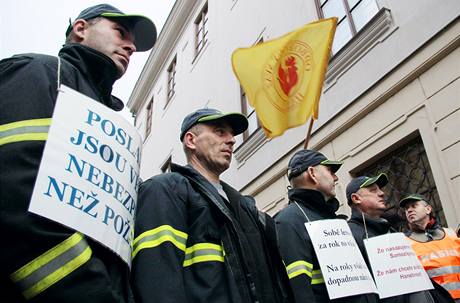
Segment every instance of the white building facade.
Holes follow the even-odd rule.
[[[349,214],[345,196],[345,186],[355,176],[387,172],[391,182],[385,189],[391,209],[389,215],[397,211],[396,203],[404,193],[417,192],[430,199],[441,222],[455,229],[460,220],[460,0],[291,0],[279,1],[207,0],[177,0],[127,104],[136,117],[135,125],[144,136],[141,176],[144,180],[154,175],[168,171],[169,162],[186,164],[179,136],[181,122],[185,115],[199,108],[212,107],[227,112],[242,112],[249,116],[250,128],[245,134],[238,136],[232,166],[221,178],[242,192],[255,196],[259,209],[273,214],[287,204],[287,163],[294,152],[302,148],[308,124],[287,131],[283,136],[270,140],[266,138],[258,124],[255,112],[248,106],[243,92],[232,71],[231,54],[237,47],[246,47],[278,37],[307,23],[326,17],[337,16],[339,21],[331,57],[320,103],[319,118],[315,123],[308,147],[322,152],[331,159],[341,160],[345,163],[338,172],[337,197],[341,203],[340,213]]]

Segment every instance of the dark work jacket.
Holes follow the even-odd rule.
[[[379,300],[379,302],[392,303],[397,303],[401,302],[408,303],[436,303],[451,302],[451,300],[446,292],[438,285],[434,285],[435,289],[431,291],[423,291],[407,294],[391,297]],[[352,210],[352,214],[348,223],[355,239],[370,270],[371,268],[364,244],[364,239],[366,239],[366,235],[364,227],[364,223],[362,213],[357,209],[353,207]],[[389,224],[389,222],[382,218],[376,220],[365,215],[367,233],[368,233],[367,237],[370,238],[388,233],[398,232]]]
[[[51,118],[57,97],[57,73],[58,61],[57,57],[38,54],[22,54],[0,61],[0,182],[0,230],[2,230],[2,247],[0,251],[0,302],[20,302],[24,300],[21,294],[25,289],[19,289],[20,282],[13,283],[11,274],[71,237],[75,231],[49,220],[27,212],[46,139],[2,141],[17,132],[30,131],[30,128],[16,128],[26,121],[37,121],[36,119]],[[103,246],[83,237],[78,244],[91,249],[91,255],[86,261],[61,279],[30,299],[31,302],[127,302],[129,297],[128,267],[120,258]],[[121,110],[123,106],[121,101],[111,97],[112,85],[116,79],[117,71],[115,64],[110,58],[99,52],[79,44],[63,46],[59,54],[61,60],[60,79],[61,83],[115,110]],[[49,126],[42,126],[40,131],[46,133]],[[10,131],[2,132],[2,128]]]
[[[292,302],[287,275],[277,248],[275,229],[273,219],[266,215],[258,212],[253,199],[242,195],[227,184],[221,183],[229,201],[220,196],[216,188],[192,167],[172,164],[170,173],[155,176],[140,185],[133,251],[132,286],[136,302],[149,302],[176,303],[191,302],[195,303],[228,302],[240,303],[259,302]],[[259,214],[263,219],[265,226],[259,219]]]
[[[289,270],[289,265],[299,261],[309,263],[312,269],[312,277],[306,274],[294,275],[289,279],[297,302],[376,302],[375,296],[366,294],[353,296],[330,300],[328,295],[326,286],[323,279],[317,257],[309,235],[304,224],[309,221],[314,221],[328,219],[336,219],[336,212],[339,206],[339,202],[334,198],[326,202],[323,196],[319,191],[306,189],[290,189],[288,193],[289,197],[289,205],[275,216],[276,225],[278,232],[281,253],[286,266]],[[295,202],[303,209],[304,215]]]

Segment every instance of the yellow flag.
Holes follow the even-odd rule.
[[[277,39],[265,42],[249,48],[241,48],[234,51],[232,57],[233,69],[242,86],[251,105],[255,109],[267,136],[271,138],[281,135],[289,128],[304,124],[312,114],[314,119],[318,119],[318,108],[324,77],[328,64],[329,57],[338,18],[329,18],[308,24]]]

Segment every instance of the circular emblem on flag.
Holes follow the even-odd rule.
[[[272,55],[265,66],[263,77],[264,77],[264,91],[273,106],[282,112],[287,112],[295,109],[304,99],[310,80],[310,72],[312,69],[313,62],[312,58],[313,54],[309,45],[304,42],[297,40],[293,40],[288,42],[284,48]]]

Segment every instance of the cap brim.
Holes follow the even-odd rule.
[[[135,41],[136,51],[140,52],[148,50],[152,48],[156,41],[157,35],[156,27],[152,21],[148,18],[144,16],[140,15],[133,15],[114,13],[104,13],[99,16],[110,19],[119,20],[123,23],[127,22],[135,37]]]
[[[245,115],[244,115],[240,113],[229,113],[225,114],[217,114],[203,117],[197,120],[197,123],[209,122],[214,121],[222,120],[228,122],[230,125],[233,131],[233,135],[235,136],[240,134],[244,132],[248,127],[248,121]]]
[[[382,188],[386,185],[387,185],[389,181],[387,175],[384,173],[382,173],[377,176],[370,178],[367,180],[362,184],[361,184],[360,188],[367,187],[373,184],[377,184],[380,188]]]
[[[324,160],[319,164],[331,167],[332,172],[336,173],[343,164],[343,162],[339,161],[328,160]]]
[[[400,200],[399,202],[399,206],[402,207],[409,202],[414,201],[424,201],[429,204],[429,203],[424,197],[417,194],[413,194],[408,196],[407,196]]]

